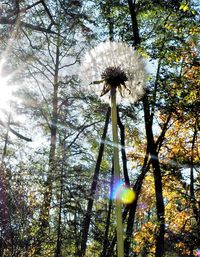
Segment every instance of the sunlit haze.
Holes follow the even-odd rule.
[[[15,73],[16,73],[15,71],[9,74],[3,74],[3,67],[5,63],[5,59],[3,57],[0,62],[0,111],[10,111],[11,100],[12,101],[16,101],[17,100],[15,96],[13,94],[15,90],[16,92],[16,81],[14,84],[13,81],[12,82]]]
[[[0,77],[0,109],[7,110],[5,109],[9,108],[9,103],[12,97],[12,92],[11,88],[8,84],[7,82],[7,78]]]

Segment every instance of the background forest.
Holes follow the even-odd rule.
[[[0,0],[0,152],[1,156],[0,177],[0,256],[7,257],[84,257],[105,257],[116,256],[116,237],[115,204],[109,196],[113,185],[112,142],[109,106],[93,95],[84,93],[79,66],[83,54],[93,47],[106,40],[123,41],[137,49],[146,61],[148,76],[146,92],[142,99],[133,104],[118,106],[118,118],[119,136],[122,147],[120,154],[121,172],[124,182],[134,189],[136,196],[134,202],[123,207],[125,256],[140,257],[179,257],[200,256],[200,220],[199,121],[200,88],[199,43],[199,3],[195,0],[87,0]]]

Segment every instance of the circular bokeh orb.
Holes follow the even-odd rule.
[[[135,199],[136,195],[134,191],[130,188],[126,187],[124,187],[121,192],[120,195],[120,197],[119,197],[122,202],[122,203],[127,204],[131,204]]]

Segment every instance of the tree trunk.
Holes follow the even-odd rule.
[[[3,253],[0,256],[3,256],[4,249],[11,254],[12,250],[12,245],[13,247],[12,240],[12,232],[10,223],[10,219],[8,201],[8,196],[6,188],[6,180],[4,170],[1,164],[0,166],[0,225],[1,229],[0,244],[0,253]]]
[[[196,220],[196,227],[195,225],[197,232],[197,240],[196,245],[194,244],[191,245],[191,257],[192,255],[194,248],[198,247],[200,243],[200,236],[198,232],[200,225],[200,206],[197,206],[198,201],[197,200],[195,196],[194,173],[194,155],[195,143],[197,136],[198,130],[197,125],[198,127],[198,116],[197,118],[194,125],[194,130],[193,134],[191,151],[190,166],[190,200],[191,206],[195,220]]]
[[[127,165],[127,161],[125,147],[125,131],[124,126],[121,121],[119,114],[119,108],[117,112],[118,118],[117,116],[118,122],[117,120],[120,132],[120,136],[121,152],[123,168],[124,179],[127,186],[130,186],[130,182],[128,172]]]
[[[165,229],[164,206],[164,201],[162,191],[162,180],[160,166],[158,156],[158,154],[156,150],[156,144],[154,141],[153,131],[152,129],[153,115],[150,114],[150,110],[149,106],[150,104],[146,95],[143,99],[144,113],[145,122],[145,126],[147,141],[147,152],[149,152],[151,157],[151,161],[153,169],[156,200],[157,216],[159,227],[158,232],[156,236],[156,250],[155,257],[162,257],[164,254],[164,240]],[[128,0],[129,8],[131,16],[133,29],[134,42],[134,46],[136,46],[140,44],[139,28],[138,27],[136,12],[135,8],[135,4],[132,0]]]
[[[149,168],[149,164],[150,164],[148,160],[149,159],[149,155],[150,154],[146,153],[143,164],[141,173],[138,178],[135,184],[134,189],[136,196],[135,200],[134,201],[130,206],[128,220],[127,219],[126,237],[124,244],[125,253],[125,257],[129,257],[130,248],[131,242],[131,240],[133,236],[134,223],[136,211],[138,199],[141,191],[143,181],[147,172]]]
[[[93,177],[92,183],[90,191],[90,197],[88,201],[87,208],[87,210],[84,218],[82,230],[81,235],[81,247],[79,255],[81,257],[85,255],[87,241],[88,237],[88,233],[91,220],[93,204],[94,200],[94,196],[96,191],[97,184],[99,177],[99,175],[100,167],[103,155],[105,142],[107,132],[110,116],[111,111],[109,107],[107,111],[106,118],[103,133],[100,146],[97,160],[95,170]]]
[[[129,216],[127,222],[127,226],[125,244],[125,257],[128,257],[129,255],[131,240],[133,237],[134,222],[137,204],[140,193],[142,186],[143,181],[146,174],[149,169],[150,163],[151,165],[151,160],[149,160],[149,154],[147,151],[146,153],[143,164],[142,171],[137,180],[134,187],[134,190],[136,194],[136,197],[135,201],[131,204],[129,212]],[[165,122],[162,130],[160,135],[157,140],[156,143],[157,152],[159,151],[164,139],[165,134],[168,127],[169,122],[171,117],[171,113],[170,113]]]
[[[106,223],[104,238],[103,243],[103,249],[101,254],[100,257],[105,257],[106,255],[109,242],[108,240],[108,236],[110,224],[111,213],[112,207],[112,198],[111,198],[113,190],[113,186],[114,170],[114,166],[112,166],[111,176],[110,189],[110,195],[108,211]]]
[[[109,37],[110,41],[113,41],[114,39],[114,21],[112,16],[112,12],[111,8],[113,4],[113,2],[114,1],[110,0],[107,2],[108,8],[108,23],[109,33]]]
[[[38,232],[38,246],[36,250],[36,253],[40,256],[42,248],[42,243],[45,242],[46,237],[47,239],[46,230],[49,225],[48,221],[49,217],[50,208],[52,193],[52,187],[53,179],[56,167],[55,155],[56,153],[57,128],[58,112],[58,83],[59,61],[59,46],[57,46],[56,53],[56,58],[54,76],[53,90],[52,111],[52,116],[50,126],[50,142],[49,161],[49,165],[48,176],[44,186],[45,187],[45,191],[43,200],[43,204],[41,209],[39,221],[40,223],[40,228]]]
[[[3,149],[2,158],[0,166],[0,226],[1,230],[0,245],[0,256],[4,256],[4,249],[9,252],[11,253],[13,244],[12,231],[10,220],[9,207],[9,197],[7,191],[7,183],[5,171],[4,166],[5,168],[4,159],[7,153],[8,137],[9,132],[9,128],[7,127],[5,138],[4,147]],[[10,115],[9,113],[8,122],[8,126],[10,123]]]
[[[196,202],[197,202],[195,197],[194,182],[194,150],[195,144],[197,133],[197,122],[196,120],[194,127],[194,131],[193,135],[191,151],[190,170],[190,194],[191,204],[194,215],[197,222],[199,221],[198,212],[197,205],[196,207]]]
[[[58,221],[57,230],[57,240],[56,244],[55,257],[61,257],[61,245],[62,241],[61,234],[61,217],[62,209],[63,195],[64,183],[63,179],[64,171],[65,151],[65,142],[63,142],[62,149],[62,163],[61,167],[60,182],[60,188],[59,205]]]
[[[135,46],[139,45],[141,40],[140,41],[139,31],[137,19],[135,7],[135,1],[131,0],[128,0],[129,9],[130,11],[132,24],[133,34],[133,45]]]
[[[158,155],[156,148],[156,142],[155,144],[152,128],[152,119],[150,113],[148,97],[147,94],[143,99],[144,112],[145,126],[147,141],[147,149],[150,154],[151,158],[152,168],[153,166],[154,182],[156,198],[157,219],[158,221],[158,231],[156,235],[156,240],[155,244],[156,250],[155,257],[162,257],[164,254],[164,240],[165,228],[164,207],[164,203],[162,187],[162,179],[161,172]]]

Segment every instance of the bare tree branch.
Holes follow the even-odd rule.
[[[51,34],[57,34],[55,31],[51,30],[52,26],[56,24],[49,10],[49,9],[43,0],[41,0],[27,6],[24,8],[20,9],[19,2],[15,7],[15,8],[9,15],[2,17],[0,17],[0,24],[7,25],[14,25],[17,23],[20,14],[25,14],[27,11],[40,4],[42,4],[43,8],[44,8],[46,13],[50,20],[50,23],[47,28],[43,27],[39,25],[33,25],[33,24],[22,21],[20,21],[20,26],[31,29],[35,31],[43,32]]]
[[[15,135],[19,138],[24,140],[28,142],[32,142],[32,139],[26,137],[22,135],[13,129],[11,128],[9,124],[5,124],[1,119],[0,121],[0,125],[1,125],[6,128]]]

